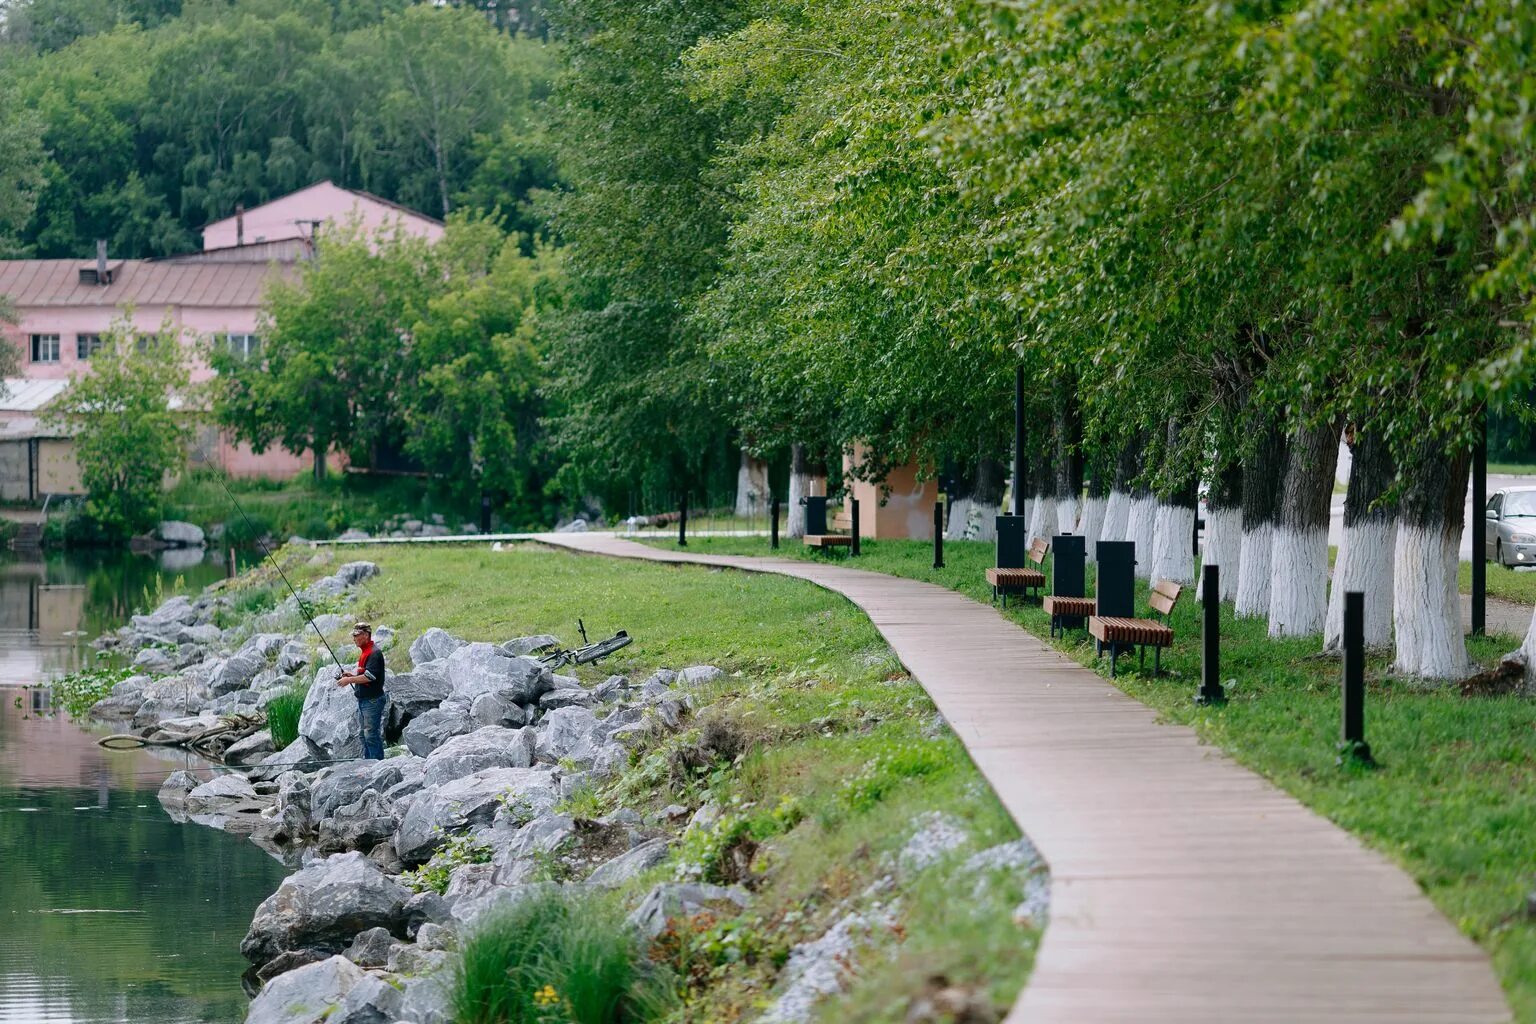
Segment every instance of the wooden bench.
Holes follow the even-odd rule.
[[[851,532],[806,535],[803,540],[807,547],[824,550],[843,547],[851,548],[852,540]],[[846,507],[832,517],[828,525],[833,530],[852,531],[852,518],[851,513]]]
[[[1152,618],[1107,617],[1095,615],[1089,619],[1089,633],[1095,640],[1096,659],[1107,645],[1111,659],[1111,676],[1115,678],[1118,654],[1122,648],[1136,647],[1138,651],[1140,667],[1144,669],[1145,649],[1151,646],[1154,650],[1154,676],[1161,674],[1160,649],[1171,646],[1174,636],[1169,620],[1182,591],[1181,585],[1167,581],[1157,581],[1149,595],[1150,614],[1162,614],[1163,622]]]
[[[1048,595],[1043,599],[1043,610],[1050,615],[1050,633],[1053,638],[1060,632],[1065,634],[1067,621],[1089,619],[1097,613],[1097,598]],[[1081,628],[1082,623],[1078,622],[1076,628]]]
[[[1007,607],[1007,598],[1010,593],[1021,593],[1028,598],[1030,590],[1038,590],[1044,587],[1046,580],[1043,567],[1050,548],[1044,537],[1036,537],[1028,550],[1028,559],[1041,568],[990,568],[986,570],[986,579],[992,588],[992,596],[994,603],[1001,594],[1003,608]]]

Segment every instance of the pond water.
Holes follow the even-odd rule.
[[[178,579],[194,589],[226,574],[221,561],[163,564],[149,557],[51,557],[39,562],[0,562],[0,873],[0,1024],[127,1022],[232,1022],[242,1020],[247,1002],[239,980],[246,965],[237,948],[256,907],[279,883],[286,869],[246,840],[201,826],[174,824],[155,799],[162,780],[175,767],[200,767],[198,759],[166,752],[109,752],[96,745],[97,735],[48,709],[47,679],[79,666],[88,655],[87,641],[172,592]]]

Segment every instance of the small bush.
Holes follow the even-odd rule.
[[[598,895],[555,892],[533,895],[486,922],[465,941],[453,984],[452,1005],[455,1024],[638,1024],[659,1019],[676,1004],[669,972],[645,959],[617,904]]]
[[[269,520],[259,512],[247,511],[247,515],[234,514],[226,520],[224,542],[235,547],[254,547],[258,540],[272,533],[272,526]]]
[[[67,675],[51,684],[54,704],[65,708],[72,717],[79,718],[86,714],[92,705],[108,696],[116,685],[133,674],[131,668],[102,667],[85,669]]]
[[[493,853],[493,849],[468,834],[452,836],[443,847],[436,852],[429,862],[402,874],[399,879],[408,888],[416,892],[432,891],[441,895],[446,892],[453,870],[461,865],[489,863]]]
[[[298,727],[308,690],[307,686],[295,686],[287,689],[272,699],[266,709],[268,726],[275,747],[279,750],[284,749],[298,738]]]

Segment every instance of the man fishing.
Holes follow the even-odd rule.
[[[352,686],[358,705],[358,714],[364,758],[382,760],[384,756],[382,733],[382,719],[386,701],[385,692],[385,666],[383,654],[373,642],[370,623],[357,622],[352,631],[352,640],[360,649],[356,673],[339,676],[337,686]]]

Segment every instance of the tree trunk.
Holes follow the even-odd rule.
[[[1099,539],[1109,541],[1123,541],[1128,539],[1128,523],[1131,500],[1132,482],[1140,472],[1143,443],[1139,437],[1128,440],[1120,451],[1115,464],[1113,481],[1106,504],[1105,516]]]
[[[1253,447],[1246,455],[1242,470],[1242,539],[1239,558],[1238,586],[1234,612],[1241,617],[1263,617],[1269,614],[1274,525],[1278,514],[1282,483],[1289,455],[1286,437],[1277,419],[1261,413],[1256,415],[1251,428],[1255,435]]]
[[[1393,616],[1395,631],[1394,671],[1426,679],[1455,681],[1468,675],[1469,664],[1462,632],[1458,575],[1458,554],[1470,460],[1469,451],[1447,451],[1443,442],[1432,436],[1416,441],[1406,454],[1400,473],[1403,480],[1394,550]]]
[[[1032,497],[1028,520],[1028,538],[1044,537],[1048,539],[1056,533],[1054,450],[1054,440],[1048,437],[1039,448],[1028,473],[1032,487]]]
[[[1056,519],[1053,533],[1064,534],[1077,532],[1083,488],[1082,427],[1075,395],[1076,380],[1067,377],[1066,385],[1058,392],[1054,410],[1054,481],[1053,496],[1056,507]]]
[[[1161,495],[1156,511],[1153,557],[1150,578],[1184,584],[1194,582],[1194,529],[1198,496],[1198,480],[1194,474],[1187,474]],[[1170,418],[1167,428],[1169,457],[1178,460],[1180,426],[1176,418]]]
[[[955,502],[954,507],[948,510],[949,518],[946,529],[946,539],[996,542],[996,516],[1000,514],[1005,488],[1004,466],[996,460],[983,456],[977,461],[974,477],[968,479],[961,477],[957,483],[957,490],[961,495]]]
[[[1229,458],[1214,474],[1207,495],[1205,540],[1203,564],[1220,566],[1220,600],[1235,600],[1238,590],[1243,535],[1242,522],[1242,467],[1240,462]],[[1197,597],[1203,597],[1202,590],[1197,589]]]
[[[313,452],[313,477],[316,482],[323,484],[327,476],[326,454],[327,444],[317,439]]]
[[[1335,475],[1339,438],[1339,424],[1331,421],[1300,428],[1293,436],[1283,484],[1284,489],[1275,528],[1271,562],[1269,636],[1276,637],[1315,635],[1323,632],[1327,609],[1329,509]]]
[[[1396,525],[1395,508],[1380,502],[1393,486],[1396,470],[1389,446],[1377,433],[1359,432],[1351,441],[1352,459],[1343,515],[1343,532],[1334,567],[1324,634],[1324,651],[1340,652],[1342,639],[1343,595],[1350,590],[1365,593],[1364,639],[1368,648],[1385,649],[1392,644],[1392,604],[1386,597],[1393,592],[1393,567]]]
[[[1096,561],[1095,547],[1101,536],[1106,514],[1110,481],[1102,459],[1098,459],[1087,484],[1087,496],[1084,503],[1079,532],[1084,536],[1088,562]]]
[[[800,503],[800,499],[810,494],[810,476],[805,453],[805,445],[794,442],[791,446],[791,461],[788,496],[788,511],[785,536],[789,538],[800,538],[805,536],[806,522],[805,509]]]
[[[768,464],[751,456],[746,450],[741,450],[734,513],[738,518],[750,519],[765,515],[770,497],[768,482]]]

